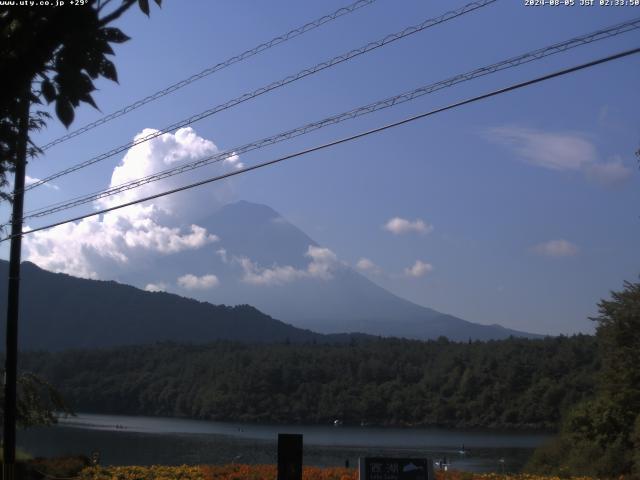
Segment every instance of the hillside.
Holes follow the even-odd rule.
[[[288,325],[269,316],[248,305],[230,306],[216,305],[161,292],[148,292],[112,281],[87,280],[45,271],[28,262],[23,262],[22,272],[19,337],[21,349],[63,350],[69,348],[91,348],[138,344],[147,344],[163,341],[198,343],[220,340],[255,342],[274,342],[347,341],[347,336],[324,336]],[[8,263],[0,260],[0,291],[7,292]],[[0,298],[0,309],[5,310],[6,298],[3,294]],[[0,329],[0,337],[4,346],[4,329]]]
[[[413,303],[390,292],[336,259],[320,263],[308,256],[309,248],[324,248],[308,235],[268,206],[243,201],[224,206],[195,222],[218,237],[219,241],[196,250],[180,252],[169,256],[160,256],[119,275],[119,281],[143,288],[150,283],[166,283],[168,291],[217,304],[249,304],[272,316],[297,327],[325,333],[360,332],[372,335],[403,337],[424,340],[444,336],[455,341],[502,339],[512,336],[537,338],[541,336],[505,328],[499,325],[481,325]],[[186,273],[200,276],[214,273],[219,280],[219,285],[211,289],[187,290],[176,283],[176,279]],[[248,273],[268,279],[265,272],[277,273],[290,272],[290,278],[271,282],[264,281],[256,282],[247,281]],[[327,275],[320,276],[308,275],[313,262]],[[246,268],[248,264],[252,266],[249,273]]]

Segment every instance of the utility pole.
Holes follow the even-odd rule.
[[[16,148],[14,190],[11,233],[7,312],[6,323],[6,351],[4,385],[5,398],[4,402],[3,447],[4,460],[3,469],[3,480],[15,480],[16,417],[17,407],[17,365],[18,343],[19,289],[20,283],[21,251],[24,193],[30,105],[29,92],[23,95],[19,105],[20,111],[18,129],[18,142]]]

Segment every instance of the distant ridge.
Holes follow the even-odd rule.
[[[29,262],[23,262],[22,271],[19,340],[21,349],[54,351],[72,348],[100,348],[171,341],[186,343],[203,343],[218,340],[249,342],[347,342],[352,338],[348,335],[322,335],[286,324],[271,317],[248,305],[230,306],[216,305],[161,292],[148,292],[112,281],[89,280],[46,271]],[[6,311],[6,298],[8,262],[0,260],[0,310]],[[0,335],[4,347],[5,328],[3,322]]]
[[[154,266],[159,277],[127,278],[127,283],[142,285],[157,279],[169,279],[171,275],[161,276],[165,268],[170,270],[177,262],[190,273],[205,274],[200,258],[206,258],[210,269],[221,279],[220,286],[213,290],[192,293],[199,299],[233,304],[242,302],[256,306],[260,310],[295,326],[323,333],[358,332],[379,336],[391,336],[423,340],[434,339],[443,336],[455,341],[505,339],[511,336],[541,339],[542,336],[506,328],[499,325],[481,325],[416,304],[393,294],[346,265],[335,268],[330,280],[300,278],[282,285],[258,286],[244,284],[238,281],[238,269],[228,262],[223,262],[215,255],[199,251],[179,253],[180,261]],[[298,269],[306,269],[310,259],[305,255],[310,245],[319,246],[312,238],[268,206],[240,200],[225,206],[195,223],[220,236],[220,241],[211,250],[224,248],[229,257],[246,257],[262,267],[289,266]]]
[[[104,347],[148,343],[167,340],[198,343],[223,339],[249,342],[310,341],[333,342],[348,341],[351,334],[426,340],[446,337],[452,341],[497,340],[513,337],[538,338],[543,336],[509,329],[498,325],[481,325],[413,303],[390,292],[335,258],[328,276],[320,278],[305,274],[310,265],[309,248],[321,249],[313,239],[268,206],[242,201],[225,206],[194,222],[219,238],[215,243],[169,255],[159,255],[118,273],[118,282],[86,280],[46,271],[29,262],[24,262],[20,331],[20,343],[28,348],[58,349]],[[266,268],[297,272],[291,280],[272,284],[258,284],[244,281],[246,261],[258,272]],[[176,279],[188,274],[198,276],[214,274],[218,280],[214,289],[186,290]],[[8,263],[0,260],[0,308],[5,308]],[[150,293],[139,289],[146,285],[161,283],[172,293]]]

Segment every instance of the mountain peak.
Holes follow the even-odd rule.
[[[263,204],[255,203],[244,200],[239,200],[239,201],[227,204],[221,207],[216,213],[216,215],[238,215],[243,217],[248,216],[257,219],[270,220],[274,218],[282,218],[280,214],[270,207]]]

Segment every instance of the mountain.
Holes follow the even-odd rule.
[[[68,348],[98,348],[169,341],[189,343],[201,343],[217,340],[252,342],[346,342],[351,338],[346,335],[325,336],[291,326],[270,317],[248,305],[233,306],[215,305],[162,292],[148,292],[112,281],[89,280],[46,271],[29,262],[22,263],[19,337],[21,349],[62,350]],[[0,308],[5,312],[8,269],[8,262],[0,260]],[[0,335],[4,346],[4,323]]]
[[[321,248],[315,241],[268,206],[243,201],[227,205],[195,223],[218,236],[219,241],[199,249],[157,258],[119,277],[119,281],[141,287],[151,283],[164,283],[172,291],[216,304],[249,304],[274,317],[298,327],[323,333],[360,332],[373,335],[402,337],[425,340],[444,336],[456,341],[502,339],[512,336],[533,337],[539,336],[508,329],[498,325],[483,325],[467,321],[411,302],[393,294],[337,260],[329,250]],[[188,290],[178,285],[177,278],[187,274],[198,276],[215,274],[220,284],[212,289]]]

